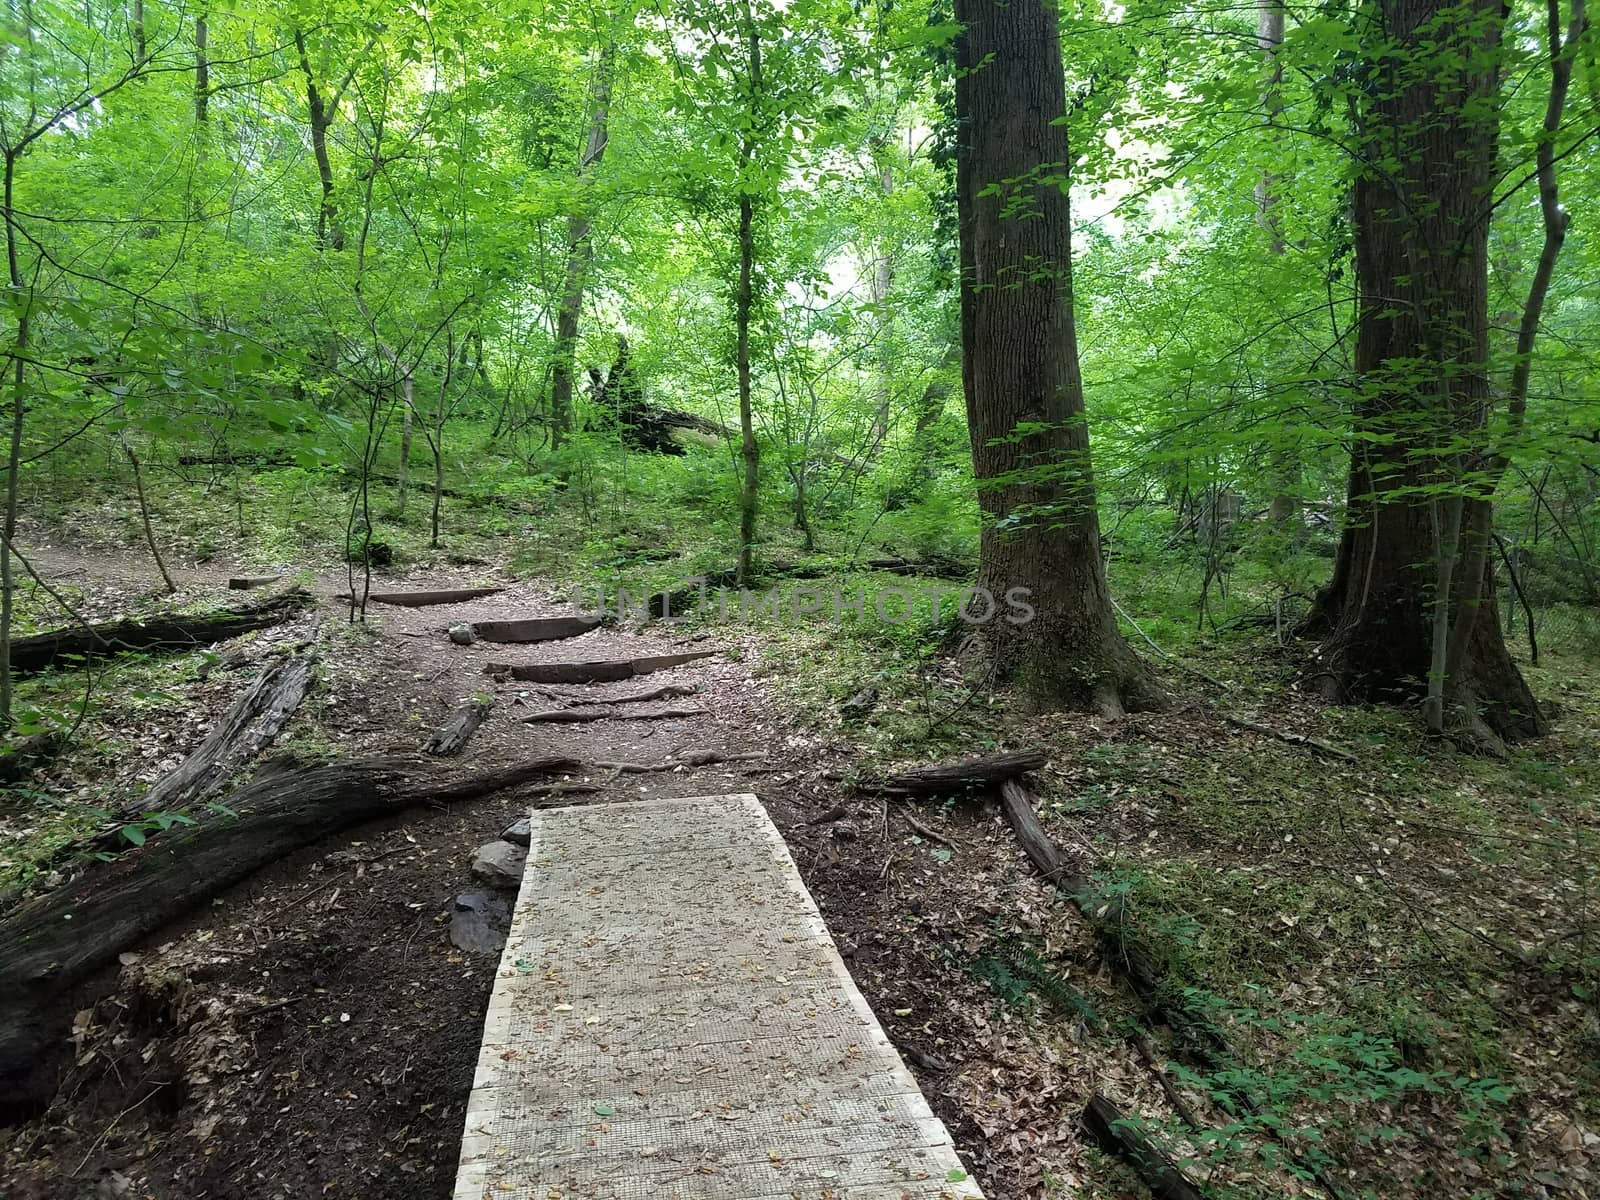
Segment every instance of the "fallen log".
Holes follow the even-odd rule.
[[[480,587],[476,588],[432,590],[407,592],[371,592],[366,595],[367,602],[406,607],[422,607],[460,603],[496,594],[504,590],[499,587]],[[352,599],[351,594],[347,592],[338,594],[337,599],[348,602]]]
[[[50,730],[22,737],[0,749],[0,784],[8,784],[17,782],[38,765],[51,759],[60,752],[67,739],[60,730]]]
[[[191,650],[277,624],[314,602],[312,596],[302,588],[294,588],[241,607],[198,614],[172,614],[139,621],[130,619],[54,630],[14,640],[11,649],[11,668],[19,676],[41,672],[64,660],[103,654],[161,650]]]
[[[865,568],[904,576],[937,578],[960,580],[972,578],[976,571],[975,565],[944,557],[935,557],[923,560],[909,560],[896,557],[882,557],[865,560]]]
[[[451,781],[417,760],[371,757],[268,772],[229,795],[227,813],[211,813],[192,826],[179,825],[151,836],[144,845],[91,866],[70,883],[11,909],[0,920],[0,1123],[39,1112],[54,1090],[54,1052],[66,1049],[65,1031],[72,1009],[60,1000],[64,992],[111,962],[122,951],[270,863],[310,843],[366,821],[422,805],[442,805],[475,799],[531,780],[576,769],[580,764],[569,758],[541,758]]]
[[[278,582],[284,577],[280,575],[254,575],[231,577],[228,582],[229,590],[248,590]]]
[[[480,700],[472,699],[459,706],[448,722],[435,732],[424,746],[425,753],[435,756],[451,756],[460,752],[487,717],[494,704],[493,699]]]
[[[1043,750],[1027,749],[986,756],[978,756],[892,774],[886,777],[878,786],[880,790],[913,793],[939,793],[995,784],[1044,766],[1047,760]]]
[[[124,812],[169,812],[188,808],[220,790],[237,771],[269,746],[303,700],[314,678],[314,662],[308,655],[284,660],[263,671],[187,758],[134,803],[124,806]]]
[[[698,693],[699,687],[693,684],[666,684],[650,690],[622,696],[605,698],[599,702],[611,705],[637,703],[693,695]]]
[[[1049,837],[1037,815],[1031,795],[1016,779],[1007,779],[1000,786],[1003,811],[1027,857],[1043,876],[1071,899],[1093,929],[1113,967],[1121,972],[1148,1010],[1178,1024],[1189,1016],[1181,1011],[1174,1012],[1168,1002],[1159,960],[1140,944],[1129,928],[1121,897],[1109,895],[1089,877],[1072,873],[1067,859]]]
[[[1203,1200],[1202,1194],[1161,1148],[1104,1096],[1096,1092],[1092,1096],[1082,1116],[1082,1124],[1087,1134],[1102,1150],[1121,1159],[1137,1173],[1156,1200]]]
[[[585,616],[563,616],[514,620],[471,622],[471,628],[476,638],[483,641],[499,643],[534,643],[578,636],[599,626],[602,618]]]
[[[663,706],[651,709],[626,709],[605,705],[593,705],[538,711],[519,718],[523,723],[587,723],[606,720],[637,720],[670,719],[704,715],[709,711],[699,706]]]
[[[572,684],[617,681],[689,663],[716,655],[718,651],[699,651],[624,660],[605,660],[528,664],[515,664],[504,662],[489,662],[484,671],[493,676],[538,683]]]

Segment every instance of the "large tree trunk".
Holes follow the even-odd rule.
[[[999,599],[1012,589],[1028,589],[1036,615],[1019,625],[998,614],[983,627],[1000,677],[1012,679],[1036,700],[1086,708],[1109,715],[1162,705],[1165,695],[1118,633],[1104,574],[1073,319],[1066,131],[1058,121],[1066,111],[1056,9],[1042,0],[958,0],[956,17],[964,30],[957,47],[957,189],[960,218],[963,371],[975,474],[984,517],[978,585]]]
[[[592,260],[591,224],[584,199],[579,199],[580,208],[569,217],[567,262],[557,321],[555,355],[552,365],[551,405],[551,449],[558,448],[565,433],[571,428],[574,358],[586,282]],[[592,86],[589,120],[584,152],[578,168],[580,181],[588,181],[603,158],[608,141],[608,127],[614,47],[608,44],[602,48]]]
[[[1480,547],[1490,537],[1492,516],[1488,495],[1469,492],[1464,475],[1483,440],[1491,398],[1488,369],[1487,246],[1498,137],[1498,50],[1505,17],[1498,0],[1475,0],[1465,9],[1448,7],[1440,0],[1384,0],[1375,9],[1367,53],[1373,80],[1361,117],[1362,144],[1373,167],[1357,171],[1354,204],[1358,292],[1357,374],[1349,508],[1332,586],[1322,595],[1316,618],[1328,631],[1315,665],[1315,684],[1330,698],[1412,700],[1428,695],[1430,676],[1449,719],[1488,741],[1543,733],[1546,722],[1504,644],[1496,609],[1492,564]],[[1452,439],[1469,450],[1440,449]]]

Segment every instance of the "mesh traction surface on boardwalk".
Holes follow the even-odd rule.
[[[526,870],[492,995],[466,1120],[455,1200],[968,1200],[981,1195],[963,1170],[952,1143],[849,976],[783,841],[755,795],[739,794],[534,811]]]

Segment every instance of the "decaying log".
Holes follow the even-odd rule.
[[[436,756],[451,756],[460,752],[487,717],[494,704],[493,698],[481,700],[477,699],[469,700],[457,708],[450,720],[432,735],[424,747],[425,753]]]
[[[176,769],[164,777],[137,801],[123,807],[125,812],[165,812],[183,810],[218,792],[243,766],[266,749],[299,706],[314,679],[314,663],[309,656],[298,656],[275,664],[262,672],[215,725],[202,742]]]
[[[228,582],[229,590],[248,590],[279,582],[284,578],[280,575],[254,575],[231,577]]]
[[[13,783],[23,778],[26,773],[59,753],[66,740],[59,730],[50,730],[18,738],[0,752],[0,784]]]
[[[661,706],[654,708],[629,709],[604,705],[593,705],[538,711],[519,718],[523,723],[586,723],[605,720],[636,720],[669,719],[705,715],[708,710],[699,706]]]
[[[621,696],[599,698],[594,702],[614,705],[637,703],[694,695],[700,690],[697,684],[667,684],[650,690]]]
[[[499,593],[503,589],[499,587],[479,587],[473,588],[399,592],[370,592],[365,599],[370,602],[402,607],[421,607],[459,603],[481,598]],[[350,592],[340,594],[337,598],[347,602],[351,600]]]
[[[18,676],[41,672],[62,660],[103,654],[158,650],[190,650],[280,623],[310,604],[314,598],[303,589],[294,588],[237,608],[198,614],[172,614],[144,620],[126,620],[59,629],[14,640],[11,650],[12,671]]]
[[[491,662],[485,666],[485,672],[491,675],[535,683],[565,684],[613,682],[686,664],[716,655],[718,651],[698,651],[666,655],[642,657],[629,660],[604,660],[527,664]]]
[[[766,757],[765,752],[740,752],[728,753],[712,750],[683,750],[661,762],[648,764],[623,761],[595,761],[592,766],[624,774],[632,774],[668,771],[680,767],[691,767],[760,760]]]
[[[934,793],[954,791],[977,786],[988,786],[1043,767],[1047,761],[1043,750],[1027,749],[986,756],[978,756],[889,775],[881,782],[880,790],[913,793]]]
[[[1359,763],[1356,755],[1318,739],[1296,733],[1280,730],[1233,715],[1225,715],[1224,720],[1236,727],[1294,745],[1302,745],[1322,755],[1352,764]]]
[[[579,616],[561,616],[529,619],[471,622],[471,629],[478,640],[497,643],[534,643],[576,637],[601,625],[601,617]]]
[[[1101,1149],[1123,1160],[1137,1173],[1156,1200],[1203,1200],[1202,1194],[1151,1138],[1139,1129],[1112,1103],[1099,1093],[1094,1093],[1083,1113],[1082,1122],[1085,1131]]]
[[[580,764],[569,758],[543,758],[451,780],[419,760],[369,757],[268,772],[228,796],[228,814],[209,813],[192,826],[179,825],[150,836],[146,843],[104,862],[94,863],[72,882],[11,909],[0,920],[0,1121],[37,1112],[54,1090],[50,1051],[63,1049],[71,1009],[61,1002],[62,993],[113,961],[120,952],[268,864],[323,837],[373,819],[421,805],[439,805],[476,799],[515,785],[575,769]]]
[[[972,578],[976,571],[976,565],[940,556],[922,560],[909,560],[896,557],[882,557],[867,560],[864,565],[870,569],[906,576],[940,578],[955,580]]]
[[[1065,856],[1050,839],[1036,813],[1031,795],[1017,780],[1009,779],[1000,784],[1003,811],[1026,855],[1040,873],[1075,903],[1101,942],[1111,964],[1123,974],[1145,1006],[1171,1019],[1172,1014],[1167,1012],[1163,976],[1158,960],[1136,941],[1128,927],[1120,896],[1108,896],[1091,878],[1073,873]]]

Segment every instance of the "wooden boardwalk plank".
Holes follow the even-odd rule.
[[[784,844],[756,796],[743,794],[534,811],[527,868],[491,999],[463,1139],[455,1200],[972,1200],[981,1194],[965,1174],[953,1146],[850,977]]]

